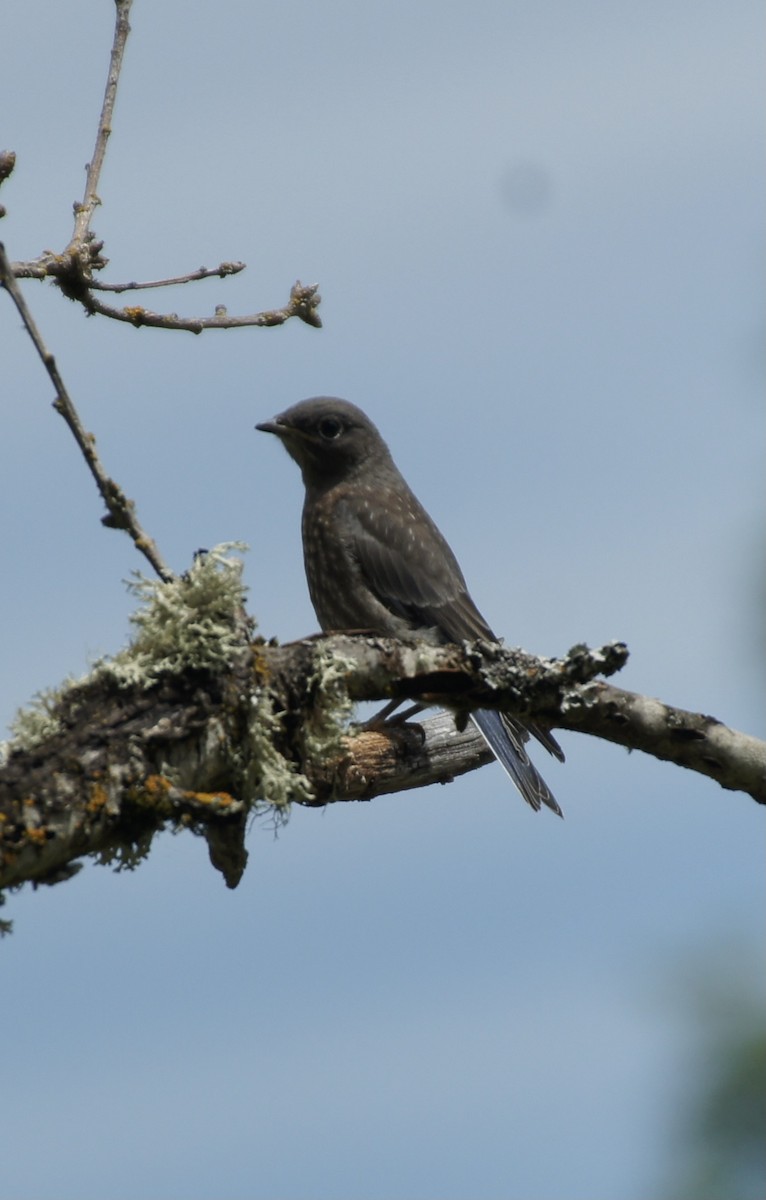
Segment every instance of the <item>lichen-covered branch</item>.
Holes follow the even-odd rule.
[[[55,882],[71,873],[73,862],[84,854],[98,854],[106,861],[132,868],[148,849],[153,833],[167,824],[204,829],[214,817],[230,821],[245,816],[245,803],[228,790],[224,764],[234,731],[224,718],[226,693],[219,691],[221,680],[191,672],[184,677],[145,689],[138,686],[123,688],[105,676],[71,689],[56,708],[59,729],[39,747],[12,752],[2,773],[0,836],[3,887],[26,881]]]
[[[607,684],[601,677],[614,674],[627,662],[628,653],[624,643],[610,643],[594,651],[578,644],[561,659],[543,659],[493,644],[478,644],[472,648],[413,645],[383,639],[334,636],[332,641],[335,651],[355,664],[346,681],[350,697],[358,701],[392,697],[404,699],[432,698],[459,711],[477,707],[497,707],[557,729],[567,729],[611,741],[630,750],[638,750],[712,778],[725,789],[745,792],[758,802],[766,805],[766,742],[730,728],[714,717],[689,711]],[[311,643],[300,643],[273,651],[275,667],[280,655],[297,656],[308,653]],[[378,794],[375,782],[371,780],[367,796]]]
[[[248,812],[267,812],[282,821],[293,803],[316,805],[371,797],[450,779],[489,760],[490,754],[463,718],[473,707],[496,707],[553,727],[583,731],[685,766],[766,803],[766,743],[724,727],[713,718],[691,713],[615,688],[602,680],[626,662],[626,646],[614,642],[594,651],[578,645],[561,659],[541,659],[492,644],[437,647],[360,635],[317,636],[284,647],[252,640],[242,611],[241,565],[221,548],[195,563],[186,576],[167,583],[141,583],[145,605],[133,619],[138,631],[130,647],[21,717],[0,774],[0,886],[60,879],[86,853],[130,867],[147,851],[154,833],[168,824],[188,827],[207,836],[212,860],[233,887],[245,866],[244,829]],[[456,714],[354,731],[346,727],[352,701],[393,698],[446,704]]]
[[[131,867],[147,849],[155,832],[166,824],[189,825],[207,834],[214,823],[211,857],[233,887],[244,866],[244,820],[257,783],[250,759],[259,740],[248,733],[257,725],[259,732],[269,729],[269,703],[253,669],[249,622],[243,612],[242,564],[224,545],[197,559],[183,578],[158,583],[141,578],[133,587],[143,603],[132,619],[136,631],[129,647],[112,658],[98,662],[88,677],[46,694],[17,716],[0,771],[0,886],[12,886],[27,880],[55,882],[81,854],[95,854]],[[295,769],[285,766],[279,788],[264,786],[276,812],[293,798],[289,785]]]

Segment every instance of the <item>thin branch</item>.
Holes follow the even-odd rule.
[[[109,513],[101,521],[109,527],[125,530],[131,537],[138,550],[146,557],[160,578],[167,581],[173,578],[173,574],[163,560],[155,543],[141,527],[136,514],[134,502],[129,499],[116,482],[107,475],[95,450],[95,438],[85,430],[62,379],[53,355],[47,348],[23,297],[7,257],[4,246],[0,242],[0,280],[12,299],[55,388],[56,394],[54,405],[69,427],[84,457]]]
[[[100,315],[138,327],[142,326],[199,333],[206,329],[227,329],[247,327],[267,327],[279,325],[294,317],[315,328],[322,328],[322,322],[317,310],[321,302],[317,284],[303,285],[298,280],[292,288],[288,304],[281,308],[240,316],[229,315],[224,305],[217,306],[213,317],[180,317],[174,313],[161,314],[140,306],[116,307],[105,303],[93,295],[95,291],[121,293],[126,291],[164,287],[235,274],[246,268],[246,264],[239,262],[225,262],[213,269],[203,268],[183,276],[154,281],[111,284],[82,274],[81,259],[47,252],[34,260],[12,262],[10,266],[15,278],[55,279],[65,295],[83,305],[89,315]],[[91,257],[89,269],[100,269],[107,262],[99,256],[104,244],[91,239],[87,244],[87,252]]]
[[[100,203],[98,185],[111,132],[114,107],[127,38],[130,32],[129,17],[132,0],[115,0],[116,18],[109,70],[92,159],[88,166],[83,200],[74,206],[75,218],[72,238],[63,253],[44,252],[33,260],[12,263],[15,278],[53,279],[67,297],[83,305],[89,315],[99,315],[138,327],[143,326],[199,333],[206,329],[224,329],[277,326],[295,317],[318,329],[322,323],[317,311],[321,299],[316,284],[305,287],[298,282],[292,289],[289,303],[283,307],[240,316],[230,316],[223,305],[217,306],[213,316],[181,317],[174,313],[161,314],[139,306],[120,308],[105,304],[94,295],[95,291],[117,293],[170,286],[238,273],[246,267],[243,262],[223,262],[215,269],[202,268],[184,275],[149,282],[105,283],[93,277],[109,263],[102,253],[104,243],[96,238],[90,227],[94,212]]]
[[[227,276],[236,274],[245,269],[246,264],[242,262],[223,262],[213,269],[202,267],[196,271],[182,276],[146,282],[108,283],[95,279],[91,281],[90,287],[95,290],[119,293],[131,290],[142,290],[172,286],[183,284],[213,277],[223,278]]]
[[[223,277],[244,270],[245,263],[224,261],[215,269],[202,268],[187,275],[143,283],[108,284],[95,280],[92,274],[108,264],[102,255],[103,243],[96,240],[90,228],[93,213],[100,202],[97,189],[112,125],[112,117],[127,38],[130,31],[129,16],[132,0],[115,0],[116,18],[110,65],[93,155],[88,167],[83,201],[75,206],[75,221],[72,239],[63,254],[44,253],[35,260],[13,264],[14,276],[39,279],[53,277],[68,298],[81,302],[89,314],[97,314],[138,327],[145,326],[198,333],[206,329],[222,329],[277,326],[295,317],[318,329],[322,325],[317,310],[320,300],[318,285],[302,286],[299,281],[292,289],[289,302],[285,307],[242,316],[230,316],[223,305],[217,307],[213,317],[179,317],[176,313],[161,314],[139,306],[120,308],[105,304],[92,294],[94,290],[120,292],[161,287],[193,282],[215,276]]]
[[[115,0],[115,28],[110,60],[110,65],[92,158],[88,166],[83,201],[75,206],[75,223],[70,249],[79,254],[86,241],[91,220],[96,207],[101,203],[97,191],[109,137],[112,131],[112,117],[127,38],[130,32],[129,15],[133,0]]]
[[[138,306],[119,308],[104,303],[88,292],[80,298],[89,313],[98,314],[139,327],[144,326],[170,330],[180,330],[198,334],[207,329],[228,329],[252,326],[259,327],[280,325],[295,316],[313,327],[321,327],[321,319],[316,311],[321,299],[318,293],[318,284],[303,285],[298,280],[291,290],[289,303],[282,308],[243,316],[230,316],[224,306],[217,306],[215,315],[206,317],[179,317],[176,313],[163,314]]]

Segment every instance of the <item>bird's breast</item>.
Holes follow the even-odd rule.
[[[373,587],[360,562],[357,520],[345,489],[339,488],[317,496],[307,495],[303,510],[302,531],[305,570],[310,596],[321,627],[326,631],[355,630],[371,630],[386,636],[405,637],[416,627],[404,617],[392,611]]]

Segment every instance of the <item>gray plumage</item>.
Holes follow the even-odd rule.
[[[323,631],[372,630],[387,636],[419,636],[436,643],[497,639],[473,601],[453,552],[398,470],[381,435],[366,415],[351,403],[327,396],[304,401],[255,428],[275,434],[301,468],[305,490],[302,527],[305,566],[310,596]],[[531,733],[562,762],[565,756],[549,731],[484,708],[470,716],[526,801],[538,811],[543,803],[561,816],[556,800],[530,760],[525,745]]]

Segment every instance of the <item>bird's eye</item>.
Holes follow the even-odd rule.
[[[323,439],[328,440],[334,440],[339,437],[343,429],[343,425],[340,419],[334,416],[326,416],[321,419],[318,425],[319,432]]]

